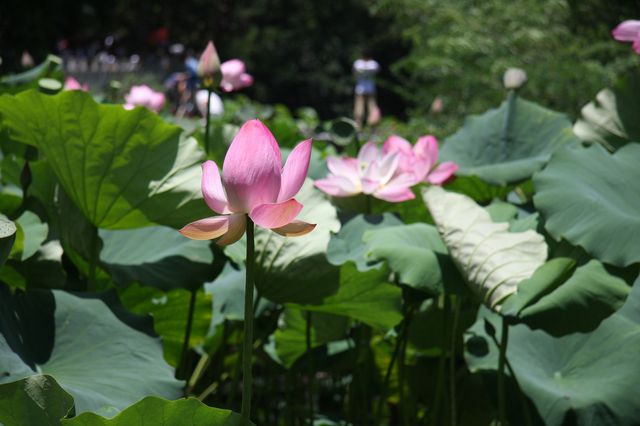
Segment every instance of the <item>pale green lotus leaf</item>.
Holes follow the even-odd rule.
[[[473,291],[477,293],[487,305],[493,309],[498,310],[501,303],[508,296],[517,292],[517,286],[523,280],[532,276],[536,269],[547,260],[548,250],[543,236],[532,230],[514,233],[509,231],[509,223],[493,222],[488,212],[477,204],[470,198],[464,195],[446,191],[439,187],[433,186],[423,190],[423,196],[444,242],[459,270]]]

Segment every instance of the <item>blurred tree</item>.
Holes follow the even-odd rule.
[[[479,112],[497,105],[504,97],[502,86],[502,74],[509,66],[524,68],[530,77],[523,95],[549,107],[575,116],[581,107],[591,99],[599,89],[611,83],[618,73],[640,64],[640,58],[632,53],[628,45],[621,45],[612,40],[610,30],[622,19],[640,18],[640,9],[638,1],[622,0],[567,0],[487,0],[480,2],[472,0],[378,0],[372,8],[374,15],[392,17],[394,31],[411,44],[410,54],[394,64],[393,70],[401,83],[397,88],[412,104],[412,116],[423,116],[428,113],[435,96],[441,96],[444,104],[443,114],[430,116],[435,120],[440,120],[440,128],[446,133],[457,127],[465,114]]]

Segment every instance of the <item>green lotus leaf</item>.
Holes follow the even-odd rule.
[[[448,252],[439,235],[438,231],[434,226],[425,224],[409,224],[411,225],[392,226],[379,229],[367,230],[364,234],[363,239],[366,243],[365,259],[372,261],[386,261],[391,270],[398,273],[399,282],[432,295],[437,295],[443,291],[443,276],[439,262],[438,254],[448,256]]]
[[[307,312],[293,308],[286,308],[278,320],[278,327],[272,336],[274,343],[277,361],[287,368],[291,368],[295,362],[307,352],[307,322],[309,318],[311,322],[310,329],[310,341],[312,349],[321,346],[329,342],[339,340],[346,337],[349,322],[347,317],[319,312]]]
[[[339,266],[349,261],[355,262],[359,270],[364,271],[374,268],[377,265],[371,263],[365,258],[366,248],[366,244],[363,240],[364,233],[372,229],[380,229],[392,226],[402,225],[402,222],[393,215],[389,213],[378,216],[359,215],[352,218],[343,225],[338,233],[332,234],[327,248],[326,255],[329,262],[333,265]]]
[[[476,176],[487,182],[499,185],[503,185],[524,180],[543,167],[552,152],[562,146],[580,142],[572,131],[571,122],[562,114],[544,108],[534,103],[516,97],[512,105],[513,109],[508,123],[509,101],[503,102],[499,108],[490,110],[481,115],[468,117],[460,130],[445,140],[441,155],[441,161],[452,161],[459,165],[458,176]]]
[[[536,269],[544,263],[547,257],[547,247],[543,236],[531,230],[515,233],[509,231],[508,223],[496,223],[492,221],[489,213],[468,197],[461,194],[446,191],[438,186],[432,186],[423,191],[424,198],[443,240],[460,272],[473,291],[491,308],[498,309],[501,302],[510,295],[516,293],[518,285],[521,281],[532,276]]]
[[[80,296],[57,290],[52,291],[36,290],[12,295],[4,284],[0,289],[0,313],[4,319],[0,323],[0,360],[4,373],[0,379],[0,383],[9,383],[38,374],[49,374],[74,398],[76,413],[96,410],[106,405],[122,409],[149,394],[172,398],[181,396],[181,382],[173,378],[173,369],[163,361],[161,340],[154,336],[150,318],[133,315],[124,310],[113,293],[104,293],[99,296]]]
[[[200,164],[205,158],[194,139],[180,139],[180,128],[166,123],[156,115],[141,107],[127,112],[121,105],[96,104],[90,95],[81,91],[66,91],[51,97],[28,90],[15,96],[0,96],[0,112],[13,140],[35,146],[43,154],[67,194],[94,226],[109,229],[121,229],[147,226],[154,223],[177,227],[211,213],[200,196]]]
[[[637,402],[640,379],[640,371],[637,367],[637,355],[640,350],[640,282],[636,282],[632,291],[624,305],[620,310],[606,319],[591,333],[578,333],[557,338],[539,330],[533,331],[525,325],[517,325],[509,327],[509,342],[506,356],[513,369],[522,390],[532,401],[546,425],[555,426],[570,424],[581,426],[594,425],[608,425],[629,426],[636,425],[640,414],[640,407]],[[498,332],[496,337],[500,341],[500,317],[482,307],[477,321],[465,334],[466,349],[465,358],[471,371],[496,371],[498,362],[498,349],[485,331],[485,320],[489,321]]]
[[[206,281],[212,280],[215,276],[215,269],[213,265],[214,258],[209,241],[199,241],[187,239],[173,228],[157,226],[126,230],[100,230],[99,234],[104,246],[100,253],[100,259],[116,284],[123,285],[135,282],[169,291],[176,288],[197,289]]]
[[[12,249],[12,257],[24,261],[36,253],[41,245],[47,238],[49,230],[48,224],[41,222],[40,218],[33,212],[26,210],[16,219],[17,231],[17,236],[16,241]]]
[[[62,418],[66,416],[73,406],[73,399],[51,376],[43,375],[34,375],[17,381],[0,385],[0,424],[7,426],[23,426],[27,425],[50,426],[59,426]]]
[[[119,295],[124,306],[129,310],[137,314],[150,314],[153,318],[154,331],[162,338],[164,357],[171,366],[178,366],[182,353],[182,347],[187,321],[191,292],[181,288],[176,289],[166,292],[151,288],[133,284],[120,291]],[[195,310],[191,330],[189,348],[203,344],[212,320],[211,299],[202,289],[196,292]]]
[[[619,266],[627,266],[640,261],[640,198],[636,184],[640,179],[640,143],[629,143],[613,154],[609,153],[600,145],[562,149],[555,153],[544,170],[534,176],[535,194],[533,200],[545,220],[545,228],[556,240],[565,239],[574,245],[580,246],[593,256],[604,262]]]
[[[240,415],[231,411],[207,406],[195,398],[182,399],[175,401],[169,401],[153,396],[149,396],[134,404],[110,419],[105,418],[93,413],[85,413],[71,419],[65,419],[62,424],[66,426],[127,426],[131,425],[144,426],[174,425],[187,426],[243,426]]]
[[[287,306],[295,307],[315,312],[321,312],[345,316],[355,319],[372,326],[384,330],[388,330],[398,324],[402,318],[401,310],[402,296],[401,288],[387,283],[388,271],[385,267],[364,272],[358,271],[354,263],[349,262],[340,267],[340,278],[337,288],[332,289],[332,294],[328,294],[319,301],[313,304],[288,304]]]

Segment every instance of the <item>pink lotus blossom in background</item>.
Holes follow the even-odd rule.
[[[85,84],[81,85],[78,80],[71,76],[68,76],[65,80],[64,86],[64,90],[81,90],[87,92],[88,92],[89,88],[88,84]]]
[[[615,39],[622,42],[632,42],[632,46],[636,53],[640,54],[640,20],[626,20],[619,24],[616,28],[612,30],[612,34]]]
[[[229,245],[239,240],[246,231],[247,215],[257,225],[285,236],[301,236],[312,231],[316,226],[296,219],[303,206],[294,197],[302,186],[307,175],[313,142],[309,139],[299,143],[293,150],[282,168],[280,149],[273,135],[265,125],[258,120],[250,120],[244,124],[233,140],[225,157],[221,177],[217,164],[210,160],[203,164],[202,191],[206,203],[212,210],[220,215],[198,220],[187,225],[179,231],[190,239],[203,240],[217,239],[217,245]]]
[[[157,92],[145,85],[139,85],[137,86],[132,86],[129,92],[125,96],[125,109],[132,109],[136,106],[143,106],[157,113],[162,109],[165,103],[165,96],[162,92]]]
[[[337,197],[348,197],[362,193],[371,195],[379,199],[391,202],[400,202],[416,198],[410,189],[416,182],[414,175],[400,170],[400,156],[396,153],[382,153],[374,142],[368,142],[361,148],[357,158],[345,157],[329,157],[327,163],[330,173],[327,177],[316,181],[314,185],[329,195]]]
[[[423,182],[439,185],[450,179],[459,167],[455,163],[449,162],[440,163],[436,168],[438,157],[438,141],[433,135],[421,136],[413,147],[406,139],[393,135],[387,139],[383,145],[383,152],[388,154],[391,153],[397,153],[399,157],[399,170],[403,173],[408,173],[413,175],[416,183]]]
[[[250,74],[246,73],[245,64],[244,62],[238,59],[233,59],[223,62],[220,67],[222,74],[222,80],[220,84],[221,89],[225,92],[230,92],[242,89],[243,88],[251,86],[253,83],[253,78]]]

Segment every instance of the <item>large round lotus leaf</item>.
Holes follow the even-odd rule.
[[[520,282],[532,276],[536,270],[545,262],[548,252],[543,236],[532,230],[521,232],[510,232],[506,222],[494,223],[488,211],[478,205],[471,199],[464,195],[447,191],[437,186],[430,186],[423,191],[424,199],[431,213],[442,238],[460,272],[473,291],[478,294],[489,307],[497,310],[504,299],[516,292]]]
[[[358,215],[352,218],[341,227],[338,233],[332,234],[326,252],[326,256],[330,264],[339,266],[349,261],[355,262],[359,271],[365,271],[377,266],[373,264],[365,258],[366,248],[366,244],[363,240],[363,236],[368,230],[377,229],[381,229],[392,226],[403,225],[401,221],[393,215],[389,213],[374,216]]]
[[[331,294],[325,294],[323,298],[312,304],[294,304],[288,305],[316,312],[321,312],[345,316],[355,319],[382,330],[388,330],[398,324],[402,318],[401,310],[402,298],[402,292],[400,288],[387,282],[389,274],[386,268],[376,269],[360,273],[352,262],[348,262],[340,267],[340,277],[336,287],[331,288]]]
[[[209,241],[198,241],[188,239],[172,228],[158,226],[126,230],[100,230],[100,237],[104,245],[100,253],[100,259],[116,284],[121,285],[136,282],[168,291],[176,288],[197,289],[206,281],[215,278],[215,273],[221,267],[214,267],[214,258]]]
[[[448,251],[440,238],[438,231],[434,226],[426,224],[411,224],[368,230],[364,233],[363,239],[367,244],[364,258],[371,262],[385,260],[392,271],[397,272],[399,282],[432,295],[437,295],[443,291],[443,279],[440,265],[438,259],[438,255],[448,256]]]
[[[0,361],[4,374],[0,379],[0,383],[9,383],[39,373],[51,375],[68,392],[75,398],[75,412],[94,411],[106,405],[121,409],[150,394],[177,399],[181,394],[181,382],[173,378],[173,370],[163,359],[160,339],[151,335],[152,331],[150,318],[135,316],[124,310],[112,293],[105,293],[100,297],[81,297],[62,291],[35,291],[11,295],[7,287],[0,285]]]
[[[640,351],[640,282],[636,282],[633,290],[625,304],[619,311],[603,321],[592,333],[578,333],[559,338],[555,338],[541,331],[533,331],[524,325],[510,326],[507,357],[524,392],[532,401],[548,426],[572,425],[585,426],[605,425],[628,426],[637,425],[640,417],[640,405],[637,398],[640,393],[640,369],[637,364]],[[488,370],[493,371],[497,370],[498,350],[490,337],[486,335],[484,320],[489,320],[496,330],[500,330],[500,318],[483,307],[478,316],[478,320],[466,333],[466,360],[471,371]],[[499,331],[496,338],[501,338]]]
[[[575,245],[581,246],[590,254],[604,262],[619,266],[626,266],[640,261],[640,191],[638,187],[640,180],[640,143],[629,143],[611,155],[600,145],[562,149],[554,154],[546,168],[534,176],[534,182],[536,193],[533,199],[535,205],[543,215],[547,231],[558,240],[563,238]]]
[[[145,287],[134,284],[119,292],[124,307],[137,314],[149,314],[153,317],[154,329],[162,338],[164,357],[171,366],[178,366],[182,355],[182,348],[187,322],[191,292],[181,288],[165,292],[149,287]],[[196,294],[196,301],[191,328],[189,347],[202,345],[209,330],[212,318],[212,304],[211,297],[205,294],[203,290],[198,290]]]
[[[618,81],[612,89],[603,89],[596,95],[596,99],[582,108],[582,118],[577,121],[574,126],[574,131],[576,135],[586,142],[603,144],[610,152],[631,141],[640,142],[640,96],[640,76],[637,72]]]
[[[490,110],[481,115],[468,117],[460,130],[446,140],[441,153],[441,161],[452,161],[459,165],[458,175],[472,175],[494,184],[502,185],[527,179],[544,165],[553,151],[562,146],[579,141],[573,133],[571,123],[564,115],[544,108],[536,104],[519,98],[515,98],[510,123],[506,125],[509,102],[505,100],[499,108]]]
[[[0,385],[0,424],[7,426],[23,426],[27,425],[50,426],[59,426],[61,418],[65,417],[73,406],[73,398],[63,389],[58,384],[51,376],[41,375],[34,375],[17,381]]]
[[[85,413],[71,419],[65,419],[62,424],[66,426],[159,426],[163,425],[168,426],[172,425],[189,426],[243,426],[240,415],[231,411],[207,406],[195,398],[182,399],[175,401],[170,401],[155,397],[149,396],[129,407],[111,419],[107,419],[92,413]],[[250,421],[248,425],[254,425]]]
[[[50,97],[29,90],[14,96],[5,95],[0,98],[0,111],[4,123],[10,130],[12,139],[37,147],[47,160],[64,190],[94,226],[111,229],[133,228],[150,225],[154,222],[178,228],[192,220],[204,217],[210,212],[200,195],[200,164],[205,158],[194,139],[179,139],[181,128],[165,123],[160,117],[143,108],[127,111],[120,105],[98,105],[89,94],[79,91],[66,91]]]

